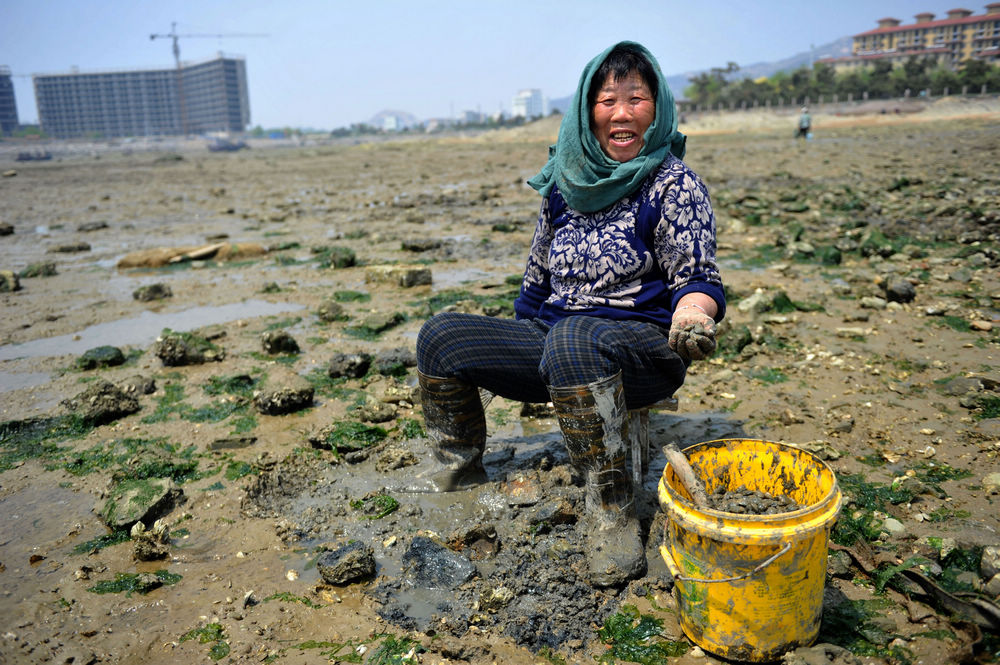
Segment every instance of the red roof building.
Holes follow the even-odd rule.
[[[986,4],[984,14],[976,15],[968,9],[960,8],[949,10],[946,18],[937,19],[931,11],[915,14],[915,23],[905,24],[893,17],[878,19],[876,28],[853,36],[853,56],[821,60],[841,70],[870,64],[878,60],[889,60],[896,67],[912,57],[931,58],[943,65],[955,68],[962,62],[971,58],[989,61],[1000,61],[1000,1]]]

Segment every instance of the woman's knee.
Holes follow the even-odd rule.
[[[612,374],[618,369],[613,359],[613,354],[609,354],[604,322],[596,318],[583,316],[573,316],[561,320],[553,325],[547,336],[540,366],[540,373],[551,385],[568,380],[572,377],[574,381],[586,382]]]
[[[418,333],[416,343],[416,352],[418,368],[422,372],[434,375],[434,371],[440,371],[441,361],[454,337],[455,325],[453,320],[454,312],[444,312],[432,316],[423,323]]]

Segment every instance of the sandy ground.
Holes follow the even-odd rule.
[[[311,451],[307,435],[334,422],[357,421],[358,396],[384,390],[386,382],[412,387],[414,375],[348,382],[345,392],[319,390],[311,408],[287,416],[255,415],[248,446],[212,450],[235,432],[233,419],[197,419],[164,410],[174,386],[192,409],[218,402],[202,388],[218,377],[272,375],[284,367],[304,376],[323,374],[333,354],[409,349],[426,314],[442,304],[481,313],[494,293],[509,298],[509,277],[521,273],[539,201],[524,181],[539,169],[558,124],[552,118],[531,127],[475,136],[273,148],[214,155],[196,144],[146,152],[125,146],[52,146],[55,160],[15,163],[16,145],[1,145],[0,218],[13,232],[0,238],[0,269],[19,273],[35,263],[54,262],[56,275],[20,278],[18,291],[0,293],[0,422],[66,414],[63,403],[103,378],[118,384],[137,374],[154,379],[157,392],[140,397],[141,411],[73,437],[51,439],[48,449],[19,449],[11,428],[2,432],[0,487],[0,663],[144,663],[205,662],[222,641],[230,651],[219,662],[339,663],[357,645],[370,657],[388,635],[412,637],[426,648],[419,662],[589,662],[606,651],[594,630],[592,639],[539,655],[494,627],[449,637],[407,632],[378,615],[370,581],[335,588],[321,583],[313,551],[287,538],[294,515],[248,515],[246,493],[280,462]],[[654,418],[654,437],[689,444],[729,435],[804,445],[822,455],[838,475],[886,488],[915,477],[925,490],[874,511],[875,534],[853,550],[865,561],[900,563],[914,552],[946,564],[943,548],[976,553],[1000,545],[996,475],[1000,430],[997,419],[1000,184],[1000,108],[995,100],[957,101],[899,113],[848,114],[816,109],[813,141],[792,141],[794,116],[761,110],[687,118],[688,162],[708,184],[719,221],[719,257],[731,299],[720,355],[692,369],[676,415]],[[168,560],[137,563],[130,543],[73,551],[108,532],[94,510],[106,498],[114,465],[90,473],[70,474],[72,460],[136,439],[191,450],[201,469],[219,472],[183,483],[186,502],[165,517],[173,532]],[[979,631],[924,598],[907,599],[896,589],[880,594],[857,561],[843,574],[829,573],[828,588],[885,616],[864,663],[942,663],[970,660]],[[609,597],[663,620],[665,636],[683,644],[666,568],[657,555],[656,517],[648,517],[650,573],[644,584]],[[234,261],[186,261],[166,268],[119,270],[120,259],[141,249],[201,246],[219,241],[263,246],[266,256]],[[548,413],[519,417],[520,405],[498,400],[489,408],[490,450],[515,449],[523,439],[558,446],[557,425]],[[161,330],[203,330],[208,326],[227,353],[220,363],[168,368],[150,350]],[[93,593],[95,583],[121,574],[164,570],[183,576],[179,582],[143,594]],[[373,265],[430,267],[433,284],[406,288],[371,280]],[[87,371],[74,367],[81,353],[104,344],[126,351],[126,365]],[[262,351],[261,334],[278,328],[292,334],[302,351],[293,357],[272,358]],[[314,247],[350,247],[358,265],[321,269]],[[339,293],[367,293],[369,300],[341,299],[343,319],[325,323],[315,313]],[[376,337],[351,332],[374,315],[399,313],[395,325]],[[898,277],[915,286],[914,300],[887,304],[883,286]],[[136,300],[135,289],[157,283],[169,285],[173,297],[151,302]],[[400,422],[420,418],[419,408],[402,399],[389,438],[402,438]],[[379,539],[377,554],[425,527],[418,515],[394,539]],[[987,630],[976,659],[996,659],[997,641]],[[666,663],[721,662],[695,649]],[[646,479],[647,502],[653,505],[662,456]],[[979,571],[973,575],[983,598],[999,593]],[[244,461],[254,472],[229,478],[224,471]],[[224,639],[193,632],[217,623]],[[783,291],[793,307],[766,308]],[[841,262],[819,260],[837,245]],[[862,519],[855,500],[843,514]]]

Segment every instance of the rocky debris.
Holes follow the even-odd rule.
[[[283,354],[296,354],[300,352],[299,346],[295,339],[287,331],[281,330],[265,331],[261,336],[261,341],[262,349],[267,353],[272,355]]]
[[[184,501],[184,493],[171,478],[128,479],[116,485],[109,491],[107,499],[95,508],[107,526],[114,530],[131,528],[136,522],[153,523]]]
[[[123,392],[129,395],[148,395],[154,393],[156,389],[156,385],[155,380],[151,377],[139,375],[134,375],[121,382],[119,386]]]
[[[117,366],[124,364],[126,360],[124,353],[119,348],[108,345],[104,345],[87,350],[78,357],[75,364],[78,369],[83,370],[92,370],[97,368],[101,368]]]
[[[133,543],[133,555],[136,561],[152,561],[166,558],[169,554],[170,532],[169,526],[161,519],[157,519],[148,531],[143,522],[138,520],[132,527],[130,533],[130,537]]]
[[[395,265],[384,265],[382,266],[371,266],[365,269],[365,280],[369,283],[380,284],[390,284],[405,288],[432,284],[432,273],[430,268],[419,266]]]
[[[164,366],[183,366],[222,361],[225,357],[225,351],[213,344],[206,338],[190,333],[178,333],[166,331],[155,342],[152,348],[153,354],[162,360]]]
[[[291,413],[312,406],[315,388],[307,379],[295,373],[286,371],[279,371],[270,374],[261,389],[254,392],[253,403],[259,413],[267,415],[279,415]]]
[[[133,396],[125,392],[107,380],[98,380],[77,396],[62,402],[64,407],[87,422],[96,425],[104,424],[139,411],[140,407],[138,400]]]
[[[0,236],[5,236],[14,234],[14,228],[12,224],[5,222],[0,222]]]
[[[19,280],[18,275],[12,271],[4,270],[0,270],[0,292],[11,292],[20,290],[21,286]]]
[[[27,278],[49,277],[57,275],[56,263],[52,262],[38,262],[27,265],[19,274],[22,279]]]
[[[845,648],[832,644],[823,643],[807,647],[800,647],[783,655],[780,665],[863,665],[864,661]]]
[[[801,508],[794,500],[785,495],[774,496],[767,493],[742,487],[730,489],[720,486],[708,496],[709,504],[713,509],[735,514],[768,515],[795,511]]]
[[[370,578],[375,574],[376,566],[373,548],[361,542],[355,541],[336,549],[324,551],[316,560],[317,569],[324,582],[333,585],[342,585]]]
[[[371,365],[373,358],[372,354],[363,353],[336,353],[330,361],[327,370],[327,375],[334,379],[343,377],[354,378],[359,378],[365,375],[368,371]]]
[[[87,252],[91,250],[90,244],[85,242],[79,242],[75,243],[68,243],[50,247],[47,251],[50,253],[76,253]]]
[[[163,283],[155,283],[142,286],[134,290],[132,294],[133,299],[138,301],[147,302],[165,299],[173,296],[171,288],[167,285]]]
[[[106,229],[110,226],[104,221],[97,221],[95,222],[89,222],[81,224],[77,226],[77,232],[91,232]]]
[[[328,323],[345,320],[347,318],[344,312],[343,306],[339,303],[333,300],[327,300],[320,304],[316,312],[318,318],[322,321]]]
[[[476,566],[464,556],[451,550],[427,536],[417,534],[413,539],[402,560],[405,567],[404,578],[415,587],[430,589],[454,589],[473,578],[478,572]]]

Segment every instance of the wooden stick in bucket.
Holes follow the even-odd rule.
[[[680,482],[691,497],[694,504],[701,509],[710,507],[705,489],[692,468],[686,455],[680,450],[675,442],[670,442],[662,447],[666,458],[673,468]]]

